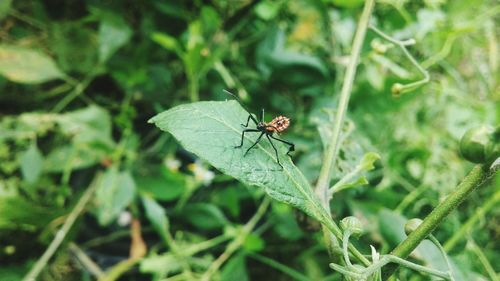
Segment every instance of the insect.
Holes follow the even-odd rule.
[[[268,122],[264,122],[264,109],[262,109],[262,113],[260,121],[244,107],[249,115],[247,119],[246,124],[240,124],[247,129],[242,130],[241,141],[240,145],[234,147],[236,148],[240,148],[243,146],[245,133],[256,132],[254,133],[260,132],[260,134],[256,141],[246,150],[244,156],[261,141],[262,137],[265,135],[274,150],[276,155],[277,163],[283,168],[282,164],[280,163],[279,158],[278,152],[273,142],[275,140],[284,143],[289,146],[288,150],[286,154],[291,157],[290,152],[295,151],[295,145],[288,141],[275,137],[274,134],[279,134],[285,131],[289,127],[290,123],[290,119],[284,116],[275,117],[272,121]],[[238,97],[230,92],[224,89],[224,92],[232,96],[238,100],[243,107],[243,105]],[[250,120],[255,124],[256,128],[248,128]]]

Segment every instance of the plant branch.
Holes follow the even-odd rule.
[[[69,244],[69,248],[85,268],[87,270],[94,276],[98,279],[103,277],[104,273],[100,267],[81,249],[78,245],[73,242],[72,242],[70,243]]]
[[[250,257],[277,270],[278,270],[293,278],[293,280],[302,281],[312,281],[312,279],[311,279],[305,275],[277,261],[267,257],[260,255],[257,253],[250,253],[249,256]]]
[[[89,186],[67,218],[60,230],[57,231],[55,236],[51,243],[42,256],[35,264],[24,278],[23,281],[35,281],[40,273],[47,264],[50,259],[55,253],[65,238],[67,234],[80,214],[81,214],[87,204],[90,200],[97,186],[97,184],[100,180],[100,175],[97,175],[93,182]]]
[[[491,281],[498,281],[500,280],[500,276],[497,277],[497,275],[493,267],[488,260],[488,259],[483,252],[480,247],[476,244],[472,238],[470,238],[467,244],[467,248],[470,248],[472,251],[477,257],[480,262],[483,266]]]
[[[259,220],[262,218],[271,202],[268,197],[264,197],[264,199],[256,212],[252,218],[245,224],[241,230],[240,234],[227,246],[225,251],[214,261],[212,263],[200,279],[202,281],[208,281],[212,279],[212,277],[223,264],[233,254],[239,249],[244,242],[247,236],[254,228]]]
[[[459,206],[472,191],[480,185],[487,174],[487,168],[483,165],[476,165],[450,195],[431,212],[424,220],[417,229],[411,233],[407,238],[394,249],[391,253],[393,255],[404,259],[420,244],[422,240],[426,239],[439,224],[446,218],[449,213]],[[387,267],[383,274],[385,281],[397,268],[397,266],[392,265]]]
[[[330,213],[328,189],[331,178],[332,167],[337,155],[340,142],[340,136],[351,92],[362,47],[365,37],[370,17],[375,4],[375,0],[366,0],[364,8],[354,38],[352,50],[344,79],[335,120],[332,137],[323,161],[315,191],[319,198],[323,206],[329,214]],[[332,245],[331,236],[328,234],[326,229],[324,229],[327,245]],[[333,233],[338,239],[342,238],[341,233]],[[332,228],[338,229],[337,225],[327,227],[331,232]],[[331,220],[331,217],[327,219]]]
[[[395,39],[388,35],[374,26],[370,24],[370,28],[377,34],[384,39],[399,47],[410,61],[424,77],[420,80],[404,85],[397,83],[393,85],[392,91],[394,95],[399,95],[413,90],[420,86],[429,82],[430,80],[430,76],[427,70],[424,69],[410,53],[406,47],[415,44],[415,40],[413,39],[403,40],[405,41]]]
[[[360,18],[353,43],[353,46],[340,95],[340,98],[335,120],[332,137],[327,152],[324,157],[324,161],[320,171],[318,182],[316,186],[316,190],[326,207],[328,200],[328,189],[331,176],[331,172],[334,161],[336,159],[338,151],[340,135],[349,101],[358,63],[368,24],[374,5],[374,0],[366,0],[364,9],[361,18]]]

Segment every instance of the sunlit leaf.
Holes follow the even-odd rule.
[[[164,241],[168,240],[167,236],[167,232],[169,227],[169,223],[164,209],[153,199],[146,196],[142,196],[142,200],[143,204],[146,214],[146,216],[153,226],[156,231]]]
[[[33,84],[41,83],[56,79],[60,79],[65,77],[64,73],[62,73],[51,58],[39,51],[23,47],[7,45],[0,45],[0,74],[12,81],[20,83]]]
[[[135,195],[135,184],[132,177],[128,171],[121,172],[114,168],[109,168],[103,176],[101,181],[98,186],[96,192],[96,212],[98,220],[101,225],[106,225],[114,221],[118,216],[131,202]]]
[[[176,38],[167,34],[158,32],[156,32],[152,34],[151,39],[155,42],[159,44],[164,48],[171,51],[175,52],[178,56],[182,54],[182,49],[180,45],[177,41]]]
[[[99,29],[99,61],[104,62],[108,60],[118,49],[128,42],[132,34],[132,30],[123,19],[114,14],[104,13]]]
[[[20,158],[20,166],[23,177],[26,181],[31,184],[35,183],[38,179],[42,171],[43,163],[43,156],[39,150],[35,142],[33,142],[28,149],[28,150],[23,153]]]
[[[167,253],[162,255],[156,256],[147,257],[142,260],[140,264],[140,271],[144,273],[150,273],[159,274],[160,276],[164,276],[171,272],[176,272],[182,270],[182,264],[180,260],[171,253]]]
[[[211,164],[225,174],[231,175],[245,184],[264,188],[267,194],[279,201],[287,203],[296,207],[323,222],[327,216],[324,211],[306,179],[286,154],[288,148],[280,143],[275,143],[283,168],[279,166],[273,149],[266,138],[244,157],[245,149],[255,142],[258,135],[249,133],[245,135],[244,148],[233,148],[240,143],[242,128],[240,124],[244,122],[249,114],[235,101],[227,101],[225,102],[200,102],[178,106],[156,116],[149,121],[165,131],[169,132],[189,151],[194,153]]]

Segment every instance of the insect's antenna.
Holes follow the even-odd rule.
[[[236,99],[245,110],[251,117],[253,121],[257,124],[258,122],[250,111],[244,104],[240,98],[236,95],[232,93],[225,89],[222,90],[225,92],[225,93],[230,95]]]
[[[225,89],[222,90],[225,92],[225,93],[230,95],[235,98],[246,111],[250,114],[250,112],[247,107],[246,107],[241,99],[236,95],[232,93]]]

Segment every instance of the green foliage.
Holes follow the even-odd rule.
[[[356,216],[363,227],[363,236],[349,239],[364,256],[372,263],[384,258],[407,237],[403,229],[408,217],[425,219],[463,181],[473,165],[462,156],[485,164],[486,180],[432,232],[444,244],[455,280],[497,280],[499,252],[496,238],[500,178],[495,170],[499,147],[500,102],[498,76],[498,5],[493,1],[377,1],[370,22],[376,28],[367,30],[341,135],[338,155],[333,164],[328,194],[318,194],[314,189],[333,133],[338,100],[364,1],[323,0],[275,1],[0,1],[0,6],[0,280],[20,280],[35,264],[43,269],[36,280],[109,280],[334,280],[350,278],[328,267],[343,241],[330,245],[324,242],[341,218]],[[291,158],[285,155],[287,146],[275,142],[283,169],[277,164],[274,151],[265,138],[245,156],[245,152],[259,134],[245,133],[243,148],[237,149],[248,113],[222,89],[236,93],[253,114],[265,108],[267,122],[279,114],[291,118],[291,125],[281,137],[296,144]],[[432,269],[449,270],[446,260],[436,245],[425,239],[407,260]],[[94,195],[65,235],[57,232],[68,219],[89,187],[96,186]],[[428,275],[402,267],[395,273],[400,281],[429,280]],[[48,260],[40,258],[53,241],[61,242]],[[361,270],[361,263],[351,255],[352,269]],[[322,204],[329,201],[330,214]]]
[[[43,83],[55,79],[62,79],[65,77],[51,58],[39,51],[18,46],[6,45],[0,45],[0,74],[4,76],[8,79],[19,83],[34,84]]]
[[[185,148],[199,156],[224,173],[233,177],[248,185],[258,186],[264,189],[268,195],[279,201],[290,204],[321,221],[323,221],[321,205],[313,194],[312,189],[302,174],[287,156],[282,156],[283,169],[278,165],[276,157],[270,145],[258,144],[254,150],[244,157],[245,149],[234,149],[241,134],[241,120],[245,120],[248,114],[234,101],[227,102],[201,102],[179,106],[153,117],[149,122],[174,135]],[[244,143],[253,144],[258,136],[247,136]],[[286,148],[278,144],[279,154],[285,155]]]
[[[128,172],[120,172],[114,167],[107,170],[97,188],[96,193],[96,198],[95,202],[96,206],[96,214],[98,221],[102,225],[107,225],[114,221],[117,217],[130,203],[134,197],[136,187],[133,179]]]

